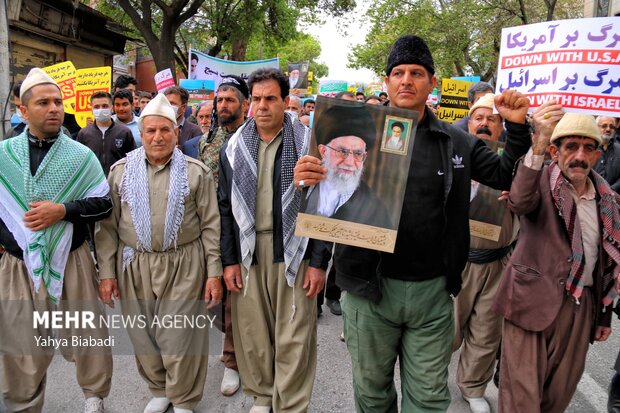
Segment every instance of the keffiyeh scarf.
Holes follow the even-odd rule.
[[[605,252],[605,262],[601,263],[603,270],[603,305],[609,305],[617,295],[613,286],[614,280],[620,275],[620,196],[613,191],[605,180],[593,170],[591,175],[596,191],[600,198],[598,202],[599,217],[602,224],[602,247]],[[550,186],[554,202],[565,224],[571,242],[572,258],[572,264],[566,285],[566,290],[578,300],[581,296],[583,291],[583,272],[585,261],[581,228],[577,216],[577,206],[571,194],[570,182],[565,178],[556,162],[550,164]]]
[[[254,252],[256,239],[255,226],[257,183],[257,169],[258,151],[260,139],[254,118],[252,118],[232,136],[226,149],[226,155],[233,170],[231,197],[232,212],[239,227],[242,265],[249,270]],[[281,187],[283,238],[286,280],[289,286],[293,285],[308,242],[307,238],[298,237],[294,235],[296,217],[299,210],[301,195],[295,188],[293,182],[293,170],[298,158],[307,153],[310,139],[310,132],[299,122],[293,123],[289,116],[284,117],[281,169]]]
[[[27,203],[46,200],[56,203],[63,203],[90,197],[103,197],[109,194],[109,187],[100,163],[91,150],[61,133],[39,166],[34,176],[30,172],[29,144],[27,130],[16,137],[0,142],[0,217],[10,230],[23,253],[24,263],[33,282],[35,291],[39,291],[42,280],[50,300],[57,302],[61,297],[65,269],[72,242],[73,224],[64,220],[42,230],[33,231],[26,227],[23,220],[25,214],[30,208]]]
[[[151,241],[151,207],[160,207],[156,205],[150,205],[150,200],[147,163],[144,147],[140,147],[127,155],[127,159],[119,191],[121,202],[127,203],[130,209],[132,221],[137,235],[137,249],[142,252],[153,252]],[[163,247],[164,251],[172,247],[177,248],[178,233],[181,227],[185,212],[185,199],[189,194],[189,187],[187,163],[183,154],[179,149],[175,147],[170,163],[170,176],[164,228],[164,238]],[[133,258],[133,249],[126,246],[123,253],[123,261],[124,267]]]

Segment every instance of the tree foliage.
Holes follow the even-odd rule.
[[[438,76],[445,77],[471,75],[479,75],[484,80],[491,81],[495,79],[498,61],[502,28],[545,21],[580,17],[584,7],[571,0],[379,0],[368,9],[367,16],[370,20],[371,28],[364,44],[356,46],[349,57],[353,68],[369,68],[380,76],[385,75],[385,65],[387,56],[394,41],[400,36],[406,34],[416,34],[426,40],[433,54]]]
[[[172,0],[168,1],[160,0],[114,0],[128,16],[133,24],[140,33],[152,54],[157,71],[175,67],[175,48],[177,31],[181,25],[194,16],[206,0]]]
[[[299,21],[317,21],[317,11],[327,12],[331,16],[341,16],[355,7],[355,0],[136,0],[103,0],[98,3],[97,9],[123,25],[135,29],[130,35],[144,40],[154,60],[157,70],[177,67],[187,74],[187,51],[190,45],[211,55],[240,61],[245,60],[248,48],[253,48],[255,55],[259,48],[285,56],[292,55],[291,59],[313,61],[320,53],[320,45],[296,30]],[[318,73],[327,73],[327,67],[312,61],[313,69]],[[295,44],[301,45],[308,54],[304,57],[294,53]]]
[[[246,56],[248,60],[256,60],[271,57],[278,56],[280,61],[280,68],[284,71],[288,71],[288,64],[306,61],[309,61],[309,71],[313,72],[314,78],[320,78],[328,75],[328,67],[324,64],[316,61],[321,53],[321,47],[318,41],[309,34],[299,33],[292,39],[285,43],[271,42],[266,42],[259,36],[253,37],[249,44]]]
[[[246,60],[246,53],[251,45],[263,46],[265,50],[269,49],[274,50],[278,45],[282,46],[302,35],[297,29],[298,22],[317,22],[317,11],[322,11],[330,16],[337,17],[355,8],[355,0],[206,0],[202,8],[211,21],[206,33],[212,43],[208,53],[213,56],[225,55],[233,60]]]

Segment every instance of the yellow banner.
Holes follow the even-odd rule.
[[[75,114],[76,122],[82,127],[87,126],[87,118],[93,118],[91,109],[90,100],[91,95],[98,91],[102,91],[109,92],[111,85],[111,67],[108,66],[104,67],[99,67],[76,70],[75,95],[76,103]]]
[[[440,105],[437,116],[441,120],[451,123],[468,115],[469,108],[467,96],[469,87],[474,83],[444,78],[442,82]]]
[[[60,87],[63,97],[64,112],[70,114],[74,114],[76,102],[75,95],[75,88],[74,88],[76,76],[76,69],[71,61],[67,61],[43,68],[43,70],[53,78]]]

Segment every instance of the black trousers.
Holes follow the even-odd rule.
[[[335,280],[335,269],[333,264],[327,276],[326,284],[323,290],[318,294],[317,299],[317,306],[322,306],[324,302],[324,298],[329,300],[336,301],[340,300],[341,294],[340,288],[336,285]]]

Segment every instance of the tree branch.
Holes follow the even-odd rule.
[[[144,25],[149,27],[151,31],[152,32],[153,32],[152,27],[152,14],[150,2],[147,0],[142,0],[141,4],[142,4],[141,10],[142,12],[142,20],[144,21]]]
[[[118,3],[141,33],[150,49],[151,44],[155,45],[158,40],[157,36],[154,33],[151,26],[143,19],[136,10],[131,4],[129,0],[118,0]],[[150,21],[150,7],[151,6],[147,7],[148,13],[143,9],[142,10],[143,15],[146,20],[147,16]],[[150,2],[143,0],[142,2],[143,8],[145,3],[147,4]]]
[[[184,41],[183,47],[179,46],[179,44],[175,42],[174,46],[176,50],[176,54],[181,58],[183,63],[182,66],[186,67],[187,65],[188,58],[187,53],[187,45]]]
[[[525,25],[529,24],[525,7],[525,3],[524,0],[519,0],[519,3],[521,15],[521,19],[524,25],[525,23]]]
[[[192,0],[188,8],[183,13],[179,14],[179,19],[178,17],[179,25],[181,24],[196,14],[201,5],[203,4],[205,0]],[[187,4],[187,0],[183,0],[186,4]]]
[[[464,76],[464,71],[462,67],[457,60],[454,60],[454,65],[457,72],[458,76]]]
[[[184,59],[184,56],[176,53],[174,55],[175,62],[181,67],[181,70],[186,77],[188,76],[187,59]],[[179,47],[175,43],[175,47],[180,54],[181,52]]]
[[[152,2],[156,4],[164,13],[165,15],[170,13],[171,11],[171,9],[164,1],[160,0],[152,0]],[[174,5],[177,2],[173,2]]]
[[[547,21],[552,21],[556,5],[557,5],[557,0],[545,0],[545,4],[547,5],[547,15],[546,17]]]

